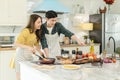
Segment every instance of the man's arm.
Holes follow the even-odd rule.
[[[63,28],[63,25],[59,23],[60,29],[60,31],[59,32],[72,39],[73,40],[78,41],[76,42],[80,45],[85,45],[84,42],[82,42],[78,37],[77,39],[76,35],[73,35],[75,34],[65,28],[64,26]]]
[[[58,23],[59,28],[58,26],[59,30],[58,29],[59,35],[61,33],[70,38],[71,38],[72,34],[73,35],[75,34],[65,28],[61,23]]]
[[[71,38],[72,40],[76,40],[79,45],[85,45],[85,43],[83,42],[74,35],[72,35]]]
[[[46,55],[46,57],[48,57],[48,53],[49,55],[48,50],[48,46],[47,41],[45,36],[44,27],[42,25],[41,29],[42,27],[42,32],[40,41],[42,46],[42,48],[44,51]]]
[[[46,57],[49,57],[49,53],[48,50],[49,52],[48,48],[44,48],[44,51],[46,55]]]
[[[44,51],[46,55],[47,58],[48,56],[48,47],[47,42],[44,34],[41,39],[41,42],[42,48]]]

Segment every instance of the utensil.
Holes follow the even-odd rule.
[[[39,60],[43,60],[44,59],[41,55],[40,57],[39,55],[34,53],[35,56],[39,57]]]

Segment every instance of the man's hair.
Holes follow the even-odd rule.
[[[53,10],[49,10],[48,12],[47,10],[45,17],[49,19],[50,18],[56,18],[57,17],[57,13],[54,11]]]

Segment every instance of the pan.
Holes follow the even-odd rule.
[[[35,54],[38,58],[39,56],[39,60],[41,64],[54,64],[55,60],[55,58],[44,58],[36,54]]]

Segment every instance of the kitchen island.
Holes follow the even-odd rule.
[[[96,63],[93,65],[91,65],[91,63],[82,64],[78,65],[76,65],[80,67],[77,69],[65,69],[64,70],[63,65],[56,65],[58,64],[52,65],[46,65],[48,66],[52,66],[53,68],[43,68],[39,67],[44,65],[40,64],[37,64],[29,62],[20,62],[21,70],[21,80],[120,80],[120,61],[115,62],[117,63],[104,63],[102,67],[98,64],[100,63]]]

